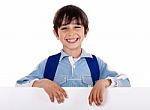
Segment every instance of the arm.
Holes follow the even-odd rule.
[[[36,87],[43,88],[45,90],[49,97],[52,102],[54,102],[54,97],[55,97],[58,103],[62,103],[64,100],[64,96],[66,99],[67,95],[64,89],[62,88],[57,84],[55,82],[48,79],[46,79],[43,77],[44,73],[45,67],[47,60],[43,60],[37,67],[33,72],[26,76],[18,80],[17,79],[16,86],[19,87]]]
[[[130,85],[131,87],[130,82],[128,78],[127,75],[118,73],[112,69],[104,62],[99,58],[97,58],[100,70],[101,77],[98,79],[110,79],[112,82],[110,86],[113,87],[130,87]]]
[[[99,79],[101,80],[98,80],[92,89],[90,94],[89,97],[89,103],[91,106],[93,102],[98,106],[102,104],[105,91],[106,88],[110,86],[113,87],[130,87],[130,84],[129,80],[126,75],[122,74],[118,74],[118,73],[110,69],[109,68],[106,63],[105,63],[101,60],[98,58],[97,58],[101,74]]]
[[[44,89],[48,95],[52,103],[53,101],[54,103],[54,99],[55,97],[58,103],[63,103],[64,102],[64,98],[67,98],[67,94],[65,90],[56,83],[53,81],[46,79],[40,79],[42,80],[38,80],[33,83],[33,87],[39,87]]]
[[[16,86],[19,87],[32,87],[32,86],[34,82],[35,81],[43,78],[44,71],[47,59],[44,60],[37,66],[35,70],[28,75],[18,80],[17,79]]]

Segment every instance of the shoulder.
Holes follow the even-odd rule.
[[[48,58],[46,58],[40,62],[38,66],[40,67],[45,66]]]
[[[100,61],[104,62],[103,61],[99,56],[92,54],[91,55],[91,56],[96,58],[98,62],[102,62]]]
[[[48,61],[48,59],[55,59],[55,57],[56,57],[58,53],[57,54],[51,55],[44,59],[39,63],[37,67],[40,68],[41,68],[45,67]]]
[[[47,61],[54,62],[59,61],[59,60],[61,56],[61,52],[60,52],[56,54],[54,54],[52,55],[47,58]]]
[[[58,52],[60,53],[50,55],[48,58],[51,57],[60,56],[61,54],[61,52]]]
[[[47,61],[50,59],[55,59],[56,56],[61,55],[61,53],[59,53],[51,55],[44,59],[38,64],[41,65],[46,65]]]
[[[95,55],[95,57],[97,61],[99,66],[106,65],[106,64],[100,57],[93,54],[91,54],[93,58]]]

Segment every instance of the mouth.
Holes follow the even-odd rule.
[[[80,39],[78,38],[70,38],[65,40],[69,43],[75,43]]]

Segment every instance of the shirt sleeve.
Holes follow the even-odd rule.
[[[128,79],[127,75],[119,73],[115,71],[111,68],[104,62],[99,58],[97,58],[99,66],[100,72],[100,78],[98,79],[110,79],[112,82],[110,86],[111,87],[130,87],[131,86],[130,83],[129,79]]]
[[[32,86],[34,82],[35,81],[40,79],[34,79],[25,83],[20,84],[18,83],[17,82],[15,86],[18,87],[32,87]]]
[[[33,84],[35,80],[38,80],[44,78],[43,76],[44,74],[45,67],[47,60],[46,58],[45,60],[44,60],[38,65],[34,71],[33,71],[28,75],[16,81],[16,87],[32,87]]]

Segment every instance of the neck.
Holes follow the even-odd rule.
[[[68,54],[68,55],[73,57],[74,58],[79,58],[81,54],[82,50],[81,48],[79,49],[70,50],[66,49],[63,49],[64,52]]]

